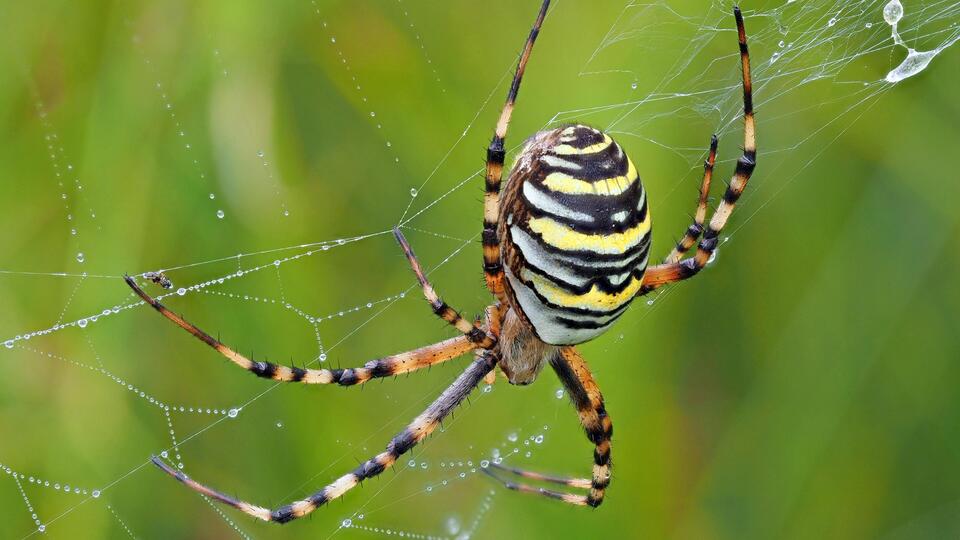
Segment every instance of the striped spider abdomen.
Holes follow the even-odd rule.
[[[647,265],[651,234],[651,223],[644,190],[635,167],[618,143],[602,131],[584,125],[568,125],[533,135],[517,159],[504,187],[498,225],[501,253],[507,279],[507,294],[513,308],[543,342],[553,345],[573,345],[593,339],[608,329],[625,310],[640,289]]]

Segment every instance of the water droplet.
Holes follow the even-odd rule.
[[[490,393],[492,390],[492,385],[485,385],[482,390],[483,393]],[[11,348],[12,346],[12,341],[11,343]]]
[[[222,219],[224,218],[225,214],[223,210],[221,209],[222,210],[217,210],[216,214],[217,218]]]
[[[480,464],[481,468],[488,468],[490,464],[489,460],[481,460]]]
[[[259,150],[257,153],[257,156],[261,158],[265,157],[264,156],[264,152],[263,150]]]
[[[836,22],[837,24],[837,19],[835,18],[831,18],[828,22],[828,26],[831,27],[835,26]]]
[[[890,0],[885,6],[883,10],[883,16],[885,21],[892,26],[897,24],[903,16],[903,7],[900,0]]]
[[[88,323],[87,319],[81,319],[77,321],[77,325],[81,328],[85,328],[86,327]]]
[[[631,89],[636,90],[638,87],[638,83],[636,82],[634,82],[630,84]]]
[[[210,193],[209,195],[209,199],[213,200],[214,198],[215,200],[215,195],[214,193]]]
[[[182,288],[178,288],[177,291],[176,291],[179,296],[184,296],[186,293],[186,289],[181,287]]]
[[[534,438],[534,442],[537,444],[542,444],[544,440],[544,436],[541,434],[542,435],[538,435]]]
[[[6,340],[4,344],[6,348],[11,349],[14,347],[14,341],[12,340]]]
[[[461,529],[461,524],[459,519],[454,516],[450,516],[446,521],[446,529],[448,534],[452,535],[456,535]]]
[[[46,528],[46,526],[42,524],[40,525],[39,525],[37,530],[42,533],[45,532]]]
[[[873,24],[869,22],[868,21],[865,25],[865,28],[869,29],[872,28]]]
[[[340,525],[344,528],[350,528],[352,525],[352,520],[348,518],[349,519],[344,519]]]
[[[284,425],[282,421],[277,421],[275,425],[278,428],[283,428]]]
[[[507,439],[511,442],[515,442],[518,440],[518,436],[516,432],[511,432],[513,433],[508,434]]]
[[[236,408],[232,408],[228,410],[227,416],[231,418],[235,418],[239,415],[239,410]]]
[[[555,391],[555,395],[557,399],[562,399],[564,395],[564,390],[562,389],[558,389]]]
[[[84,253],[80,252],[78,252],[76,256],[76,260],[80,263],[82,263],[85,261],[85,257]]]

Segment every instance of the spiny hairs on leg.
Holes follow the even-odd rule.
[[[459,336],[414,350],[369,361],[363,367],[336,369],[312,369],[284,366],[264,361],[254,361],[237,352],[171,311],[140,288],[132,277],[126,276],[125,281],[137,295],[161,314],[211,347],[236,365],[262,378],[283,382],[297,382],[305,384],[338,384],[342,386],[349,386],[361,384],[375,378],[388,377],[413,371],[462,356],[475,348],[475,344],[466,336]]]
[[[391,466],[405,453],[434,431],[443,419],[447,416],[462,402],[499,360],[494,353],[489,352],[474,360],[457,378],[426,410],[390,441],[385,450],[306,498],[272,510],[231,497],[193,480],[182,472],[171,467],[158,458],[152,457],[153,463],[164,472],[195,491],[264,521],[283,523],[305,516],[328,502],[341,496],[364,480],[378,475]]]

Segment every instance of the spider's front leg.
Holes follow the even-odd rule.
[[[236,351],[180,316],[174,313],[157,300],[146,293],[131,276],[127,276],[125,280],[128,286],[145,302],[166,318],[215,350],[236,365],[260,377],[282,382],[290,382],[308,384],[337,384],[343,386],[350,386],[364,383],[372,379],[392,376],[410,372],[459,357],[475,349],[476,345],[466,336],[460,336],[405,352],[369,361],[360,367],[329,369],[303,368],[280,365],[264,361],[255,361]]]
[[[439,297],[428,280],[412,248],[399,228],[393,228],[394,235],[404,252],[407,259],[413,270],[426,298],[435,314],[461,332],[479,349],[490,349],[496,342],[496,336],[480,327],[478,324],[469,322]]]
[[[588,438],[595,446],[592,478],[569,478],[546,475],[540,473],[498,466],[495,467],[516,475],[533,480],[559,484],[574,488],[589,489],[586,495],[551,490],[506,480],[486,469],[482,470],[502,483],[508,489],[550,497],[574,505],[597,507],[601,504],[610,481],[610,466],[612,423],[606,412],[601,393],[584,359],[573,346],[561,348],[560,355],[551,360],[551,365],[563,384],[577,409],[580,419]]]
[[[704,164],[704,171],[699,192],[698,203],[692,223],[685,232],[683,237],[671,252],[664,260],[666,264],[679,262],[689,249],[693,247],[703,231],[709,199],[709,193],[718,145],[718,136],[712,135],[708,156]]]
[[[739,8],[735,6],[734,11],[737,26],[742,68],[742,78],[744,113],[744,134],[743,153],[737,162],[736,169],[722,200],[713,214],[701,241],[694,256],[683,260],[669,262],[648,268],[644,276],[643,286],[639,294],[647,294],[664,285],[693,277],[707,264],[717,247],[720,233],[727,223],[754,170],[756,163],[756,142],[749,55],[743,18]],[[667,258],[672,259],[673,254]]]
[[[486,283],[488,288],[501,304],[506,305],[505,276],[501,258],[499,234],[497,230],[500,210],[500,189],[505,157],[505,149],[504,145],[510,121],[527,63],[549,7],[550,0],[544,0],[526,41],[515,71],[507,97],[495,128],[495,132],[487,149],[485,177],[485,188],[482,238],[483,246],[483,265]]]
[[[364,480],[378,475],[395,464],[400,457],[433,432],[440,424],[470,393],[499,360],[494,353],[488,352],[476,360],[419,416],[391,440],[384,451],[359,465],[355,470],[341,477],[306,498],[273,510],[236,499],[193,480],[180,471],[171,467],[156,457],[152,458],[153,463],[165,472],[193,490],[259,519],[280,523],[285,523],[309,514],[321,506],[341,496]]]

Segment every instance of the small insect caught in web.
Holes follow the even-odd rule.
[[[151,272],[147,272],[142,275],[143,279],[150,281],[164,289],[170,289],[174,286],[172,282],[163,272],[157,271],[153,271]]]

